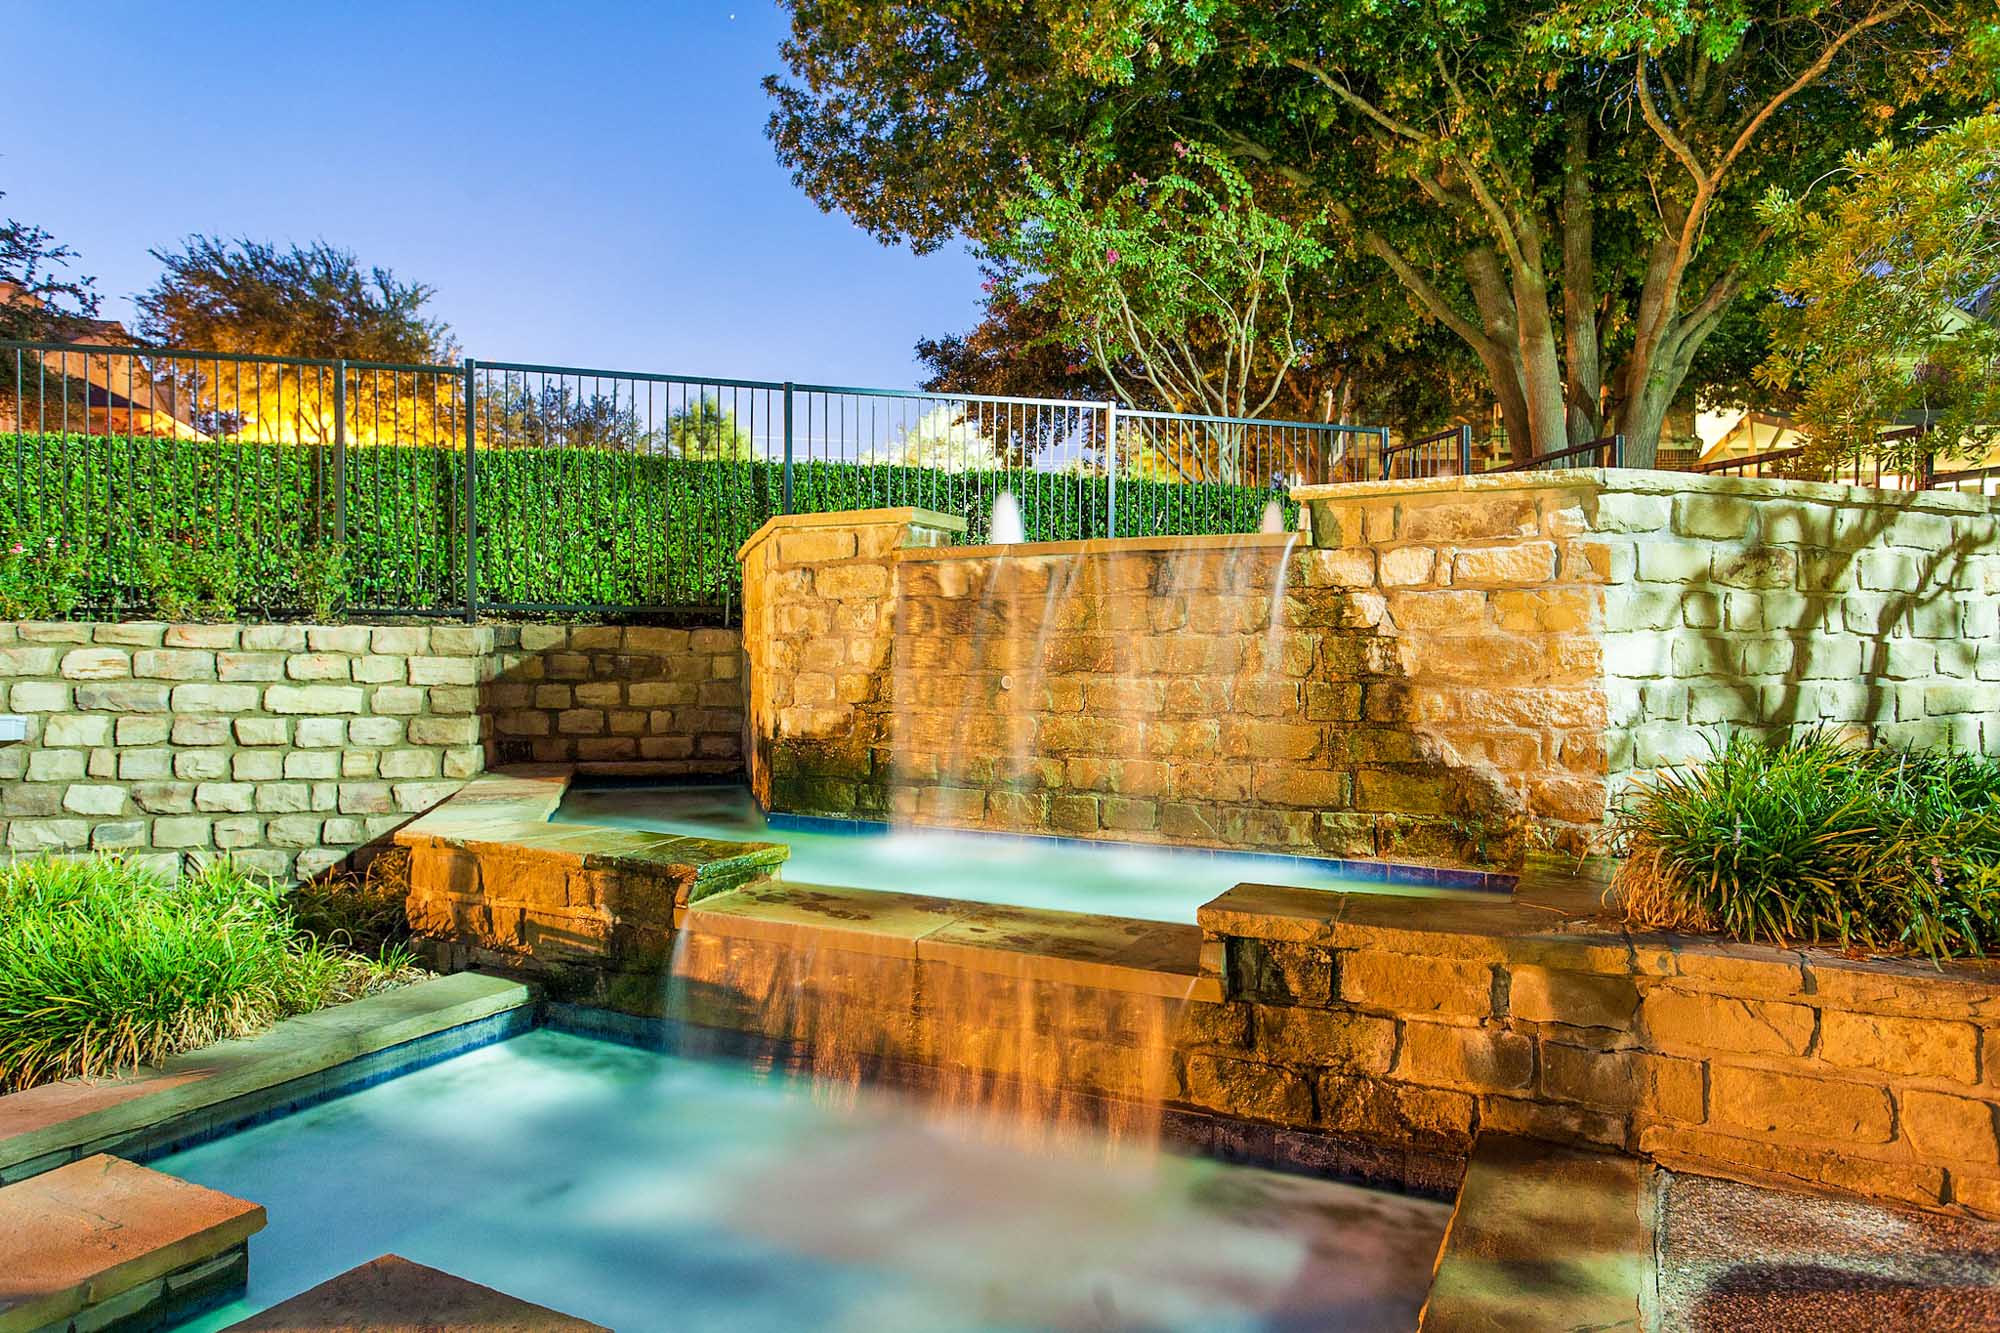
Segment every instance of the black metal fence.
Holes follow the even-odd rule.
[[[963,516],[978,540],[1001,490],[1017,496],[1029,540],[1255,530],[1273,498],[1293,522],[1290,485],[1373,476],[1389,439],[1380,428],[1140,412],[1102,403],[667,375],[509,362],[415,365],[71,344],[0,342],[0,537],[74,573],[80,609],[103,615],[160,604],[165,586],[275,615],[339,606],[350,614],[430,615],[726,612],[736,595],[735,549],[775,514],[914,504]]]

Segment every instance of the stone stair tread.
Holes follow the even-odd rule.
[[[0,1333],[39,1328],[189,1265],[225,1253],[265,1226],[264,1207],[101,1153],[0,1189]]]
[[[1420,1321],[1421,1333],[1454,1333],[1458,1330],[1635,1330],[1645,1327],[1646,1296],[1655,1264],[1647,1166],[1634,1158],[1576,1150],[1506,1135],[1483,1134],[1474,1145]]]
[[[610,1333],[603,1327],[389,1253],[317,1285],[273,1307],[229,1326],[228,1333],[474,1333]]]

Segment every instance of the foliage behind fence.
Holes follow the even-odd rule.
[[[465,610],[465,451],[392,445],[349,448],[341,461],[328,446],[25,433],[0,436],[0,557],[19,544],[18,565],[52,549],[73,563],[73,609],[98,614],[162,611],[162,581],[199,584],[221,604],[269,615],[323,613],[330,607],[359,612],[459,614]],[[503,612],[589,608],[635,612],[725,608],[737,599],[736,549],[762,522],[782,510],[782,463],[761,459],[694,459],[571,448],[476,449],[478,509],[477,579],[480,608]],[[1018,470],[956,469],[814,460],[794,465],[793,508],[807,512],[913,504],[965,516],[980,541],[993,499],[1002,488],[1015,491],[1030,541],[1103,537],[1112,503],[1105,478]],[[1115,494],[1118,534],[1254,531],[1272,490],[1258,486],[1121,479]]]

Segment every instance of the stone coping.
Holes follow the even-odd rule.
[[[181,1270],[232,1250],[267,1225],[264,1207],[107,1155],[99,1154],[0,1189],[0,1333],[43,1329]]]
[[[602,1327],[390,1253],[358,1266],[266,1310],[229,1326],[227,1333],[513,1333],[610,1333]]]
[[[677,925],[716,935],[827,948],[1121,992],[1181,999],[1203,988],[1197,974],[1202,932],[1192,926],[1117,917],[1021,908],[894,892],[767,881],[708,897],[677,914]]]
[[[142,1069],[126,1077],[64,1080],[0,1097],[0,1179],[22,1179],[102,1148],[119,1146],[177,1123],[196,1128],[232,1101],[337,1067],[360,1057],[533,1004],[533,991],[518,982],[467,972],[433,979],[284,1020],[255,1036],[221,1042],[168,1059],[158,1070]]]
[[[1473,1146],[1418,1327],[1426,1333],[1499,1328],[1597,1330],[1645,1328],[1656,1280],[1651,1170],[1632,1158],[1574,1150],[1506,1135],[1485,1134]]]
[[[571,765],[531,765],[499,769],[472,779],[460,791],[395,833],[395,842],[404,848],[427,844],[473,849],[518,848],[580,860],[584,866],[657,871],[687,870],[697,884],[704,878],[732,878],[749,871],[774,869],[790,855],[786,844],[699,838],[662,832],[578,823],[550,824],[578,770]],[[683,900],[702,896],[692,888]]]
[[[1543,881],[1539,891],[1522,892],[1511,899],[1399,899],[1374,894],[1240,884],[1198,909],[1197,920],[1207,934],[1339,949],[1365,949],[1439,959],[1533,965],[1636,977],[1708,979],[1772,997],[1813,996],[1813,1003],[1918,1017],[2000,1019],[2000,961],[1958,961],[1937,965],[1914,957],[1851,957],[1828,948],[1738,942],[1711,937],[1630,930],[1584,896],[1590,881],[1576,880],[1568,893],[1559,882]]]
[[[1736,477],[1669,470],[1576,468],[1430,478],[1324,484],[1292,488],[1291,497],[1301,504],[1394,496],[1420,496],[1572,488],[1640,494],[1673,494],[1700,493],[1739,497],[1821,501],[1829,504],[1883,506],[1919,512],[1970,515],[2000,514],[2000,498],[1958,491],[1915,491],[1785,479]]]
[[[767,520],[740,545],[736,553],[738,561],[777,531],[827,527],[847,527],[898,523],[961,534],[967,530],[967,520],[962,517],[912,506],[862,510],[834,511],[777,515]]]
[[[1308,539],[1303,532],[1291,531],[1280,533],[1263,533],[1204,535],[1158,535],[943,547],[911,547],[898,551],[896,559],[913,562],[983,559],[1001,557],[1023,560],[1070,555],[1113,555],[1152,552],[1189,552],[1281,549],[1297,543],[1303,548]]]

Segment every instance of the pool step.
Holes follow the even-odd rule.
[[[262,1312],[230,1326],[224,1333],[610,1333],[602,1326],[557,1312],[390,1253],[350,1270]]]
[[[166,1326],[241,1293],[247,1277],[247,1239],[266,1225],[265,1208],[102,1153],[0,1189],[0,1333],[42,1333]]]
[[[1421,1333],[1457,1333],[1461,1330],[1637,1330],[1645,1327],[1655,1275],[1650,1168],[1634,1158],[1573,1150],[1512,1136],[1485,1134],[1474,1145],[1420,1321]]]

